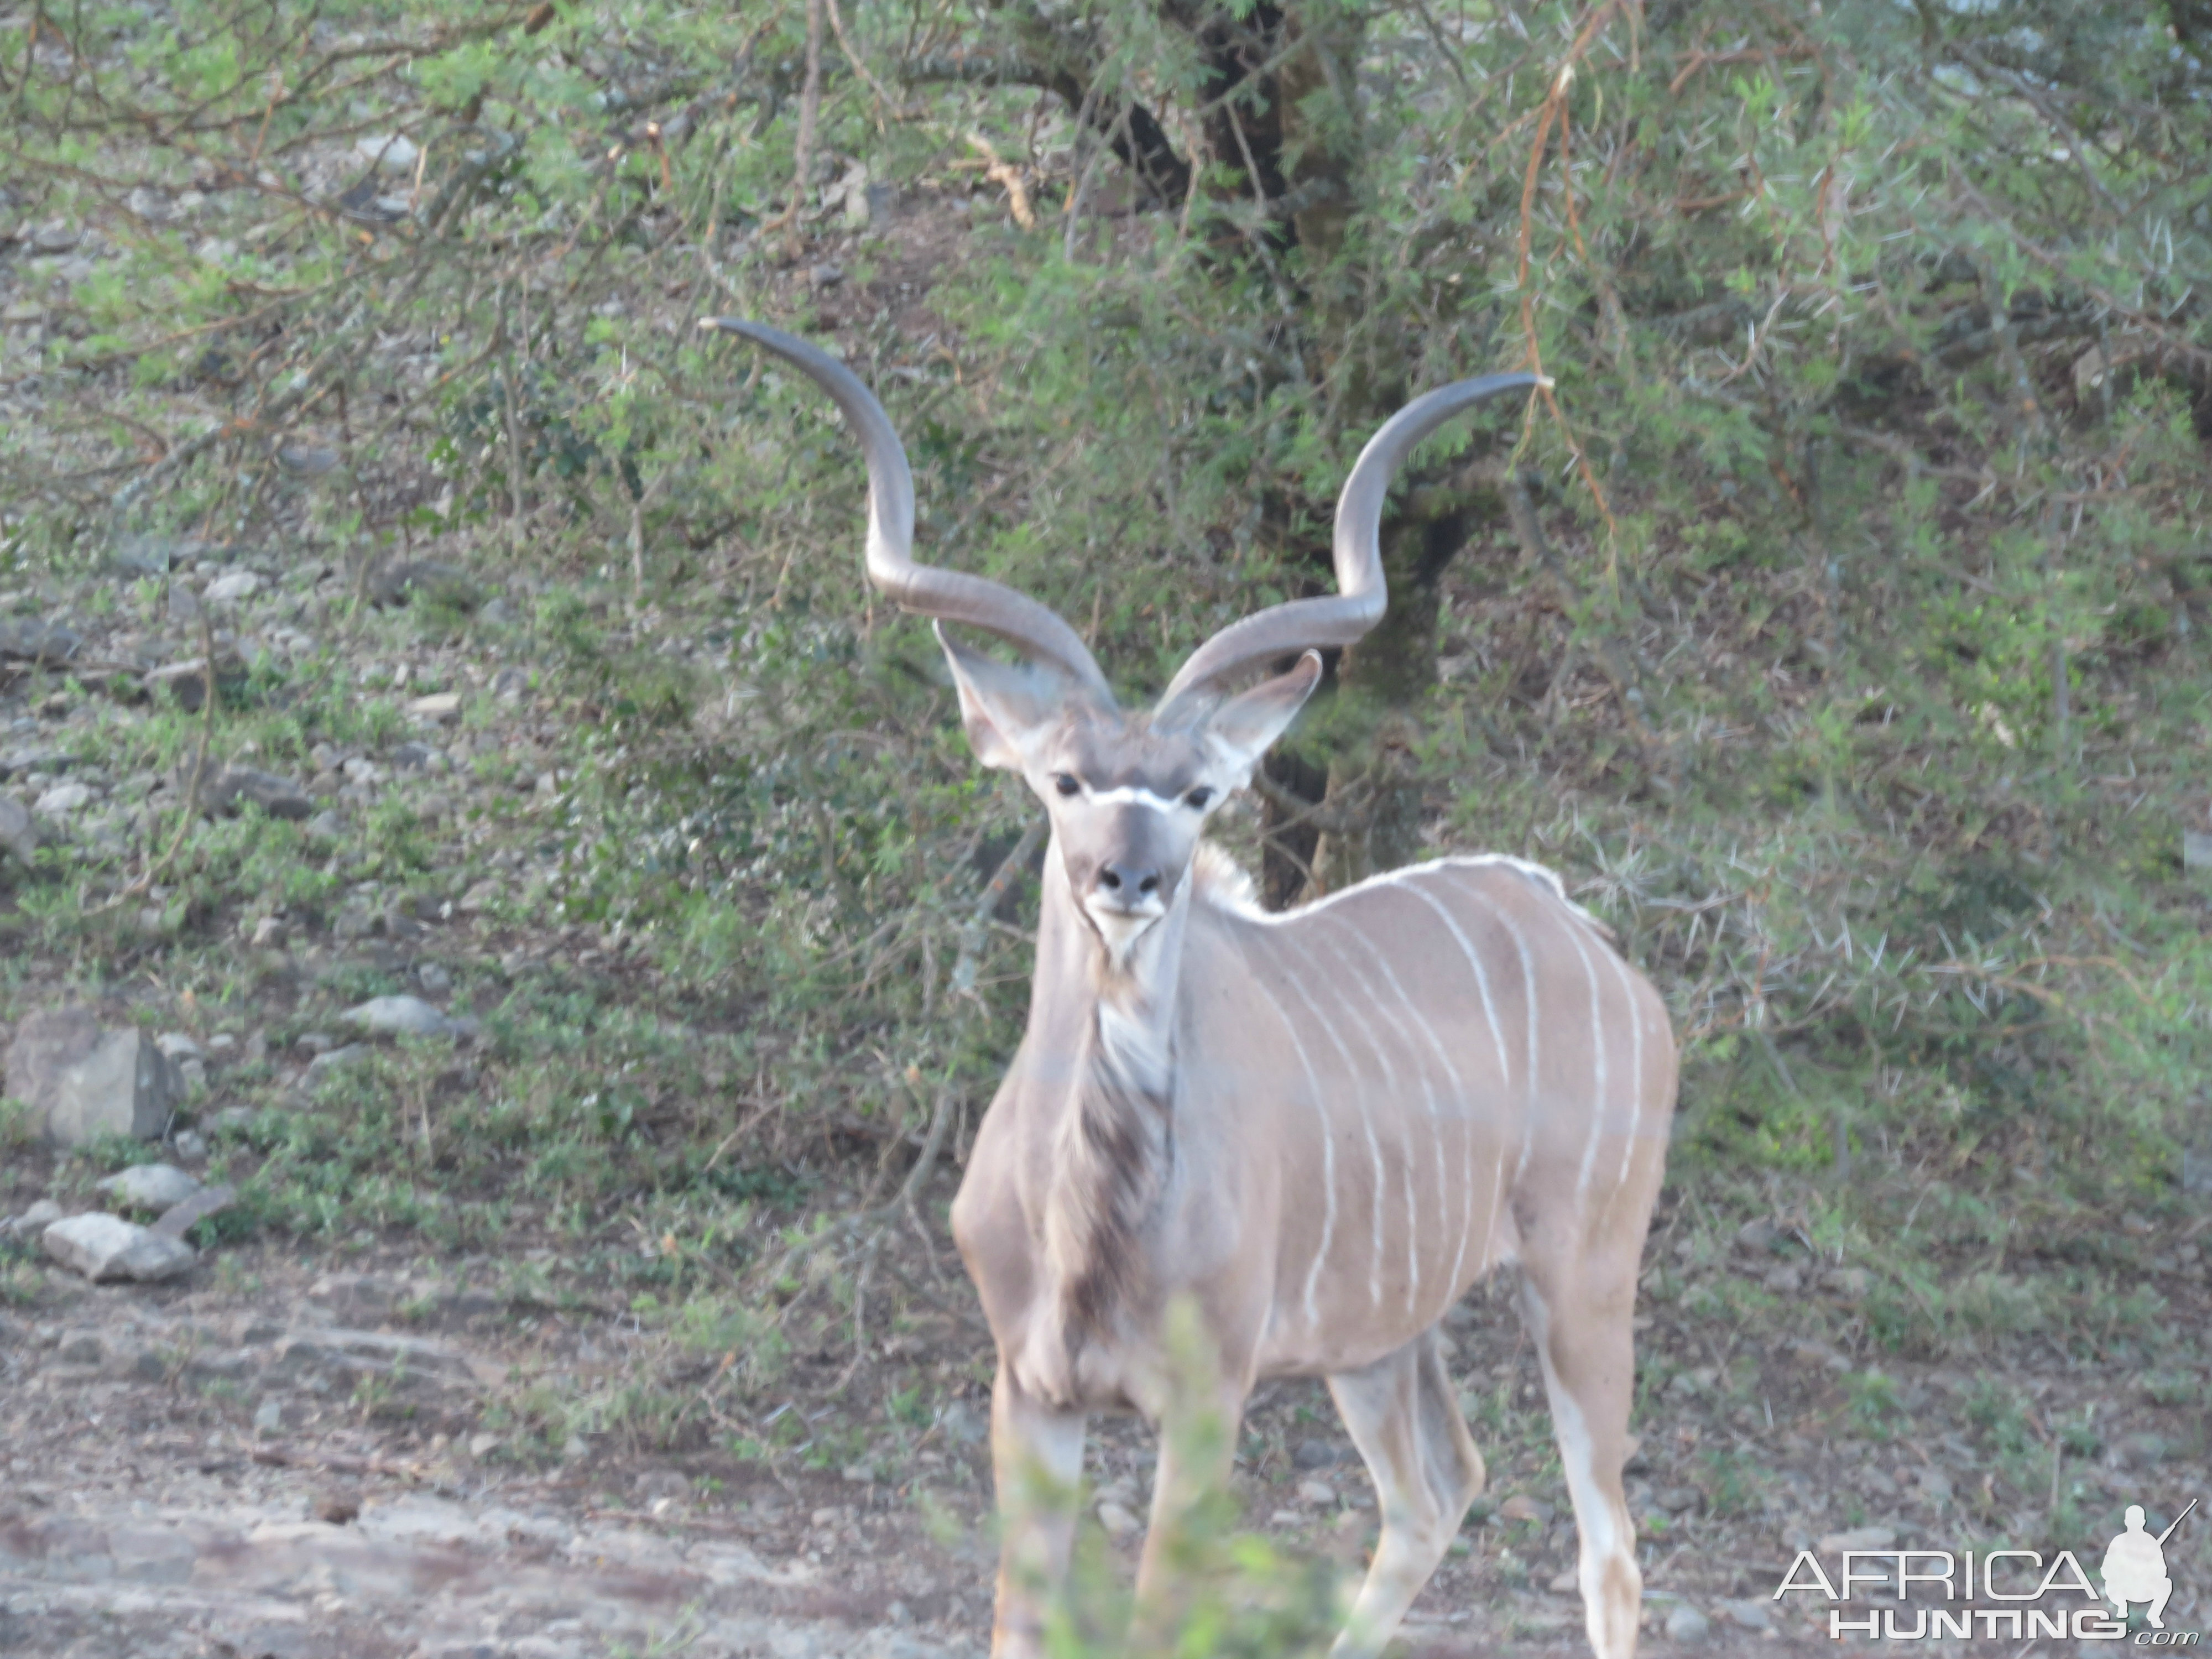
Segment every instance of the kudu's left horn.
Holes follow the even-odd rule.
[[[1053,665],[1076,681],[1090,696],[1110,708],[1113,696],[1089,648],[1067,623],[1044,605],[994,580],[920,563],[912,556],[915,507],[911,468],[895,428],[878,400],[848,368],[815,346],[785,332],[748,320],[720,317],[702,319],[698,326],[734,333],[763,347],[806,374],[833,398],[861,442],[869,482],[866,565],[870,580],[903,610],[933,618],[969,624],[1006,640],[1025,656]]]

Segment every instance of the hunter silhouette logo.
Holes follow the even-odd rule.
[[[2147,1621],[2153,1629],[2165,1629],[2162,1614],[2174,1586],[2166,1571],[2162,1547],[2166,1540],[2197,1504],[2194,1498],[2166,1529],[2154,1538],[2144,1531],[2145,1512],[2140,1505],[2130,1505],[2124,1516],[2125,1530],[2111,1540],[2100,1569],[2106,1598],[2112,1603],[2118,1618],[2126,1620],[2130,1603],[2148,1603]]]

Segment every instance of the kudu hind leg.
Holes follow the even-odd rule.
[[[1456,1397],[1432,1334],[1426,1333],[1368,1368],[1327,1379],[1339,1412],[1376,1485],[1382,1516],[1382,1534],[1347,1626],[1332,1650],[1333,1659],[1380,1653],[1455,1536],[1468,1508],[1485,1486],[1484,1465],[1458,1407]]]
[[[992,1395],[991,1443],[999,1516],[1002,1536],[991,1647],[992,1659],[1036,1659],[1042,1654],[1047,1598],[1066,1577],[1078,1518],[1085,1421],[1082,1413],[1054,1411],[1024,1391],[1002,1364]]]
[[[1634,1556],[1634,1531],[1621,1486],[1634,1380],[1632,1342],[1633,1261],[1625,1277],[1587,1260],[1547,1262],[1532,1257],[1526,1264],[1522,1289],[1522,1314],[1542,1370],[1579,1537],[1578,1580],[1590,1643],[1598,1659],[1632,1659],[1641,1607],[1641,1575]]]

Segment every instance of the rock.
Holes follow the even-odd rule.
[[[441,996],[451,991],[452,981],[450,972],[441,965],[434,962],[421,963],[416,971],[416,978],[425,991],[434,996]]]
[[[1715,1609],[1721,1618],[1741,1628],[1756,1632],[1764,1632],[1771,1628],[1773,1621],[1769,1603],[1754,1599],[1719,1601]]]
[[[0,659],[19,659],[47,667],[63,665],[76,655],[81,643],[78,635],[61,624],[0,617]]]
[[[343,836],[345,827],[343,818],[338,811],[326,810],[310,818],[303,827],[306,834],[313,839],[328,842],[337,841]]]
[[[518,665],[509,665],[500,669],[491,677],[490,688],[495,696],[503,701],[516,701],[527,695],[532,688],[533,676],[532,671]]]
[[[2185,830],[2182,836],[2183,863],[2185,869],[2194,871],[2212,869],[2212,835],[2192,830]]]
[[[818,291],[839,285],[845,280],[846,274],[842,267],[833,262],[824,261],[811,266],[808,275],[811,285]]]
[[[461,705],[459,693],[441,692],[418,696],[407,704],[407,713],[415,719],[441,722],[450,720],[458,715]]]
[[[308,1064],[302,1079],[303,1086],[313,1089],[332,1076],[366,1058],[372,1052],[366,1044],[347,1044],[319,1054]]]
[[[46,1137],[56,1145],[82,1147],[100,1133],[118,1133],[145,1139],[157,1139],[167,1126],[171,1107],[167,1064],[155,1044],[134,1027],[104,1030],[88,1009],[72,1007],[37,1012],[21,1021],[8,1054],[6,1093],[28,1105],[43,1121]]]
[[[366,135],[356,141],[354,147],[355,154],[366,162],[390,172],[404,173],[416,167],[420,154],[418,147],[403,134]]]
[[[204,1052],[199,1043],[188,1034],[180,1032],[167,1032],[158,1035],[155,1039],[155,1046],[165,1057],[172,1060],[200,1059],[204,1057]]]
[[[1579,1585],[1577,1572],[1572,1569],[1567,1569],[1555,1575],[1547,1584],[1546,1588],[1550,1593],[1557,1595],[1572,1595],[1578,1592]]]
[[[1659,1506],[1672,1514],[1683,1513],[1698,1508],[1703,1501],[1703,1493],[1695,1486],[1680,1486],[1662,1490],[1656,1495],[1656,1501]]]
[[[251,570],[237,570],[227,574],[209,583],[202,596],[208,604],[218,607],[234,605],[258,593],[264,585],[261,576]]]
[[[1668,1613],[1664,1628],[1669,1640],[1681,1645],[1698,1644],[1705,1641],[1710,1634],[1710,1624],[1705,1614],[1686,1603],[1677,1606]]]
[[[469,886],[458,902],[457,908],[464,914],[480,914],[497,902],[501,893],[501,884],[496,878],[488,877]]]
[[[360,1512],[360,1501],[356,1493],[340,1490],[323,1492],[315,1498],[312,1508],[316,1519],[332,1525],[344,1525],[356,1519]]]
[[[275,455],[280,469],[295,477],[313,477],[324,476],[336,470],[343,459],[337,450],[323,445],[286,443],[277,447]],[[404,217],[404,198],[402,210],[394,217]]]
[[[1500,1505],[1497,1512],[1501,1518],[1509,1521],[1529,1522],[1540,1525],[1548,1523],[1553,1513],[1552,1506],[1524,1493],[1510,1496]]]
[[[371,1035],[430,1037],[452,1034],[455,1024],[431,1004],[409,994],[379,996],[345,1012],[339,1017],[368,1030]]]
[[[465,1444],[468,1455],[474,1460],[482,1460],[498,1449],[503,1443],[499,1436],[488,1432],[479,1432],[471,1437]]]
[[[198,596],[189,586],[180,580],[169,585],[167,601],[167,613],[171,621],[179,623],[196,623],[201,619],[202,608]]]
[[[94,1190],[106,1193],[118,1205],[136,1209],[165,1211],[186,1200],[200,1189],[200,1182],[182,1170],[164,1164],[133,1166],[94,1183]]]
[[[1293,1453],[1293,1465],[1301,1469],[1317,1469],[1329,1467],[1337,1462],[1340,1455],[1338,1448],[1330,1443],[1318,1438],[1309,1438],[1300,1443]]]
[[[196,1252],[181,1242],[104,1212],[93,1212],[51,1223],[41,1236],[42,1248],[62,1265],[98,1283],[127,1279],[155,1283],[187,1271],[197,1259]]]
[[[980,1445],[988,1435],[988,1424],[982,1413],[965,1401],[955,1400],[942,1408],[938,1416],[938,1425],[947,1438],[957,1444]]]
[[[61,1218],[64,1213],[60,1206],[51,1199],[42,1199],[34,1202],[21,1214],[0,1225],[0,1232],[20,1237],[43,1231],[46,1226]]]
[[[1893,1528],[1877,1525],[1863,1527],[1824,1535],[1817,1540],[1817,1549],[1823,1557],[1848,1551],[1875,1552],[1889,1550],[1895,1543],[1898,1534]]]
[[[66,781],[51,786],[40,795],[32,810],[43,817],[54,818],[64,817],[87,805],[94,799],[94,792],[90,787],[82,782]]]
[[[153,1232],[181,1240],[192,1225],[229,1207],[236,1197],[234,1187],[227,1183],[201,1188],[165,1210],[153,1224]]]
[[[251,802],[272,817],[295,822],[305,821],[313,811],[313,801],[301,786],[279,775],[251,769],[224,768],[205,788],[206,804],[213,811],[234,811],[241,801]]]
[[[278,918],[264,915],[256,921],[251,938],[252,944],[257,948],[280,949],[286,944],[288,929],[285,923]]]
[[[1141,1523],[1136,1516],[1121,1504],[1109,1499],[1097,1505],[1097,1514],[1102,1527],[1114,1542],[1123,1542],[1135,1536],[1141,1530]]]
[[[254,1428],[264,1434],[279,1431],[284,1426],[284,1403],[275,1396],[264,1399],[257,1407],[252,1419]]]
[[[167,687],[178,707],[186,712],[195,712],[202,707],[206,695],[207,662],[204,657],[194,657],[158,666],[144,675],[149,691]],[[222,671],[218,665],[217,678],[221,679]]]
[[[1333,1505],[1337,1500],[1337,1492],[1328,1483],[1316,1479],[1309,1479],[1299,1482],[1297,1489],[1299,1498],[1308,1504],[1321,1506]]]
[[[33,863],[39,842],[39,836],[30,812],[11,795],[0,793],[0,849],[27,866]]]
[[[177,1158],[186,1162],[202,1162],[208,1157],[208,1147],[204,1137],[195,1130],[189,1129],[178,1132],[173,1138],[173,1144]]]
[[[517,620],[517,613],[513,605],[503,596],[495,596],[483,606],[477,617],[479,622],[497,626],[509,625]]]

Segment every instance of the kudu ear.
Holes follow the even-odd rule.
[[[1234,774],[1241,787],[1260,760],[1294,719],[1322,678],[1322,664],[1319,653],[1308,650],[1289,672],[1265,681],[1223,702],[1206,720],[1203,730],[1218,763]]]
[[[954,643],[939,624],[935,630],[957,690],[963,724],[979,762],[988,767],[1021,772],[1028,770],[1039,747],[1063,716],[1070,699],[1083,695],[1068,678],[1037,664],[1008,665]]]

